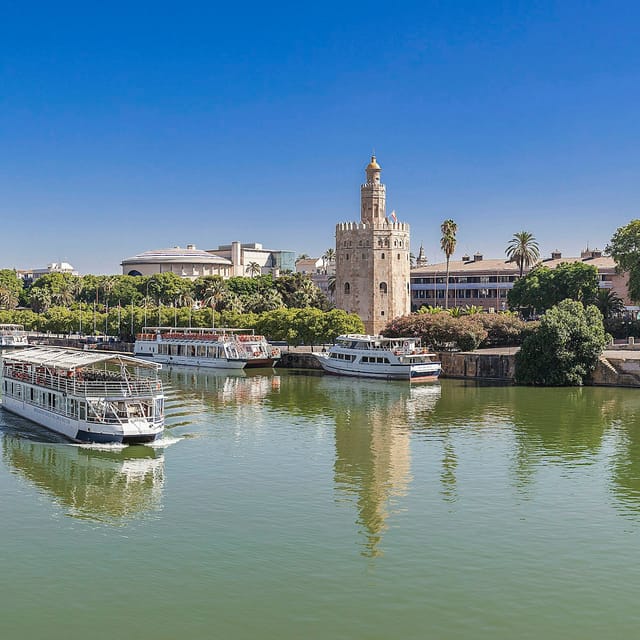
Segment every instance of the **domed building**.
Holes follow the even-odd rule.
[[[183,278],[194,279],[199,277],[216,275],[225,278],[229,277],[232,265],[230,260],[196,248],[194,244],[188,244],[185,248],[177,247],[147,251],[123,260],[121,264],[123,275],[144,276],[149,276],[160,273],[171,272]]]

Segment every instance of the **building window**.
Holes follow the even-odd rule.
[[[385,282],[381,282],[379,286],[380,292],[380,293],[385,294],[387,294],[388,290],[387,283]]]
[[[366,253],[362,253],[362,259],[365,260],[366,260]]]
[[[385,253],[382,253],[381,255],[381,259],[385,259]]]
[[[397,259],[399,260],[401,259],[401,255],[399,252],[397,255]]]
[[[349,260],[349,254],[345,254],[345,260]]]
[[[381,316],[384,316],[385,314],[384,310],[382,311],[381,312]]]
[[[344,285],[344,293],[346,294],[350,294],[350,283],[348,282],[347,281]]]

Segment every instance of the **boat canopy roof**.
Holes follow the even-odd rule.
[[[160,332],[183,333],[233,333],[254,334],[256,330],[250,329],[223,327],[184,327],[162,326],[143,326],[143,332],[148,332],[153,331]]]
[[[122,365],[128,365],[158,370],[162,368],[160,364],[125,355],[119,353],[93,350],[87,351],[56,347],[32,347],[2,356],[4,361],[54,367],[67,370],[72,370],[104,362],[115,362]]]
[[[337,336],[336,341],[351,341],[366,342],[385,343],[408,342],[416,342],[420,339],[416,337],[398,337],[392,338],[379,335],[349,334],[345,334]]]

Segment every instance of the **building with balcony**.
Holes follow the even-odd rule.
[[[449,264],[449,286],[448,307],[463,307],[469,305],[479,306],[488,311],[499,311],[508,309],[507,294],[519,276],[519,268],[515,263],[502,259],[484,259],[483,254],[477,253],[472,257],[464,255],[461,260],[451,260]],[[563,263],[582,262],[593,265],[598,271],[599,287],[616,291],[627,306],[631,305],[627,290],[627,275],[617,273],[615,261],[611,257],[602,255],[600,250],[586,248],[579,257],[563,257],[559,251],[554,251],[549,258],[540,260],[537,264],[553,268]],[[446,273],[446,262],[436,264],[424,265],[411,270],[411,307],[414,312],[423,306],[445,307]]]

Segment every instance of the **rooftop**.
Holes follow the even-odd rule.
[[[194,245],[188,245],[184,248],[178,246],[171,248],[150,250],[125,259],[120,264],[151,263],[156,263],[160,262],[169,263],[185,263],[183,262],[202,264],[225,264],[230,265],[231,263],[228,259],[212,254],[206,251],[197,249]]]

